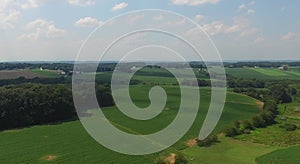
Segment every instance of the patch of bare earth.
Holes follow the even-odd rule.
[[[196,139],[191,139],[186,142],[186,144],[188,147],[192,147],[196,145],[197,145],[197,139],[195,138]]]
[[[170,156],[169,156],[163,161],[167,164],[175,164],[175,162],[176,154],[172,153],[171,152]]]
[[[44,156],[42,159],[47,161],[51,161],[57,158],[57,156],[55,155],[46,155],[48,156]]]
[[[263,110],[264,102],[257,100],[256,103],[259,107],[260,110]]]

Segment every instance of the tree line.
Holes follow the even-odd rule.
[[[233,91],[239,93],[245,94],[249,96],[260,100],[264,102],[263,111],[259,114],[254,116],[250,119],[246,120],[239,120],[234,122],[232,126],[225,128],[223,131],[226,136],[231,137],[242,134],[248,134],[252,130],[256,128],[263,128],[271,125],[277,123],[275,119],[278,114],[278,104],[285,103],[289,103],[293,101],[293,97],[297,94],[297,89],[290,86],[295,82],[291,81],[275,81],[269,82],[271,81],[257,80],[245,80],[241,79],[237,80],[230,79],[232,80],[228,82],[230,87],[234,87]],[[298,127],[292,124],[286,123],[282,127],[289,131],[294,130]]]
[[[51,85],[39,84],[21,84],[19,85],[11,85],[3,87],[0,87],[0,130],[4,130],[9,129],[25,127],[34,125],[38,125],[65,121],[73,119],[77,119],[77,115],[74,106],[72,94],[72,90],[70,86],[62,84]],[[109,86],[97,85],[96,90],[98,101],[101,107],[109,106],[113,106],[114,104],[112,96],[111,97]]]

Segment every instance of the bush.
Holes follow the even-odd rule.
[[[240,127],[240,131],[244,132],[246,130],[254,130],[254,126],[252,124],[249,120],[245,120],[241,122]]]
[[[298,127],[294,124],[288,123],[284,123],[286,124],[279,126],[282,128],[286,129],[288,131],[295,131],[297,128]]]
[[[252,122],[253,126],[257,128],[261,128],[266,127],[266,121],[259,115],[252,117]]]
[[[175,158],[175,164],[188,164],[188,160],[181,154],[177,154]]]
[[[261,113],[260,116],[265,122],[266,126],[269,125],[271,125],[275,123],[275,117],[274,113],[273,113],[270,111],[265,111]]]
[[[165,159],[161,156],[157,158],[155,162],[157,164],[166,164],[166,163]]]
[[[218,142],[218,138],[217,135],[211,135],[209,136],[203,140],[197,140],[197,144],[200,146],[207,147],[211,146],[212,144]]]
[[[233,137],[241,134],[239,130],[240,129],[238,129],[234,127],[227,127],[229,128],[225,128],[223,131],[223,133],[224,133],[226,137]]]

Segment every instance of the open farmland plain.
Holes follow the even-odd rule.
[[[84,130],[79,121],[75,121],[56,125],[40,126],[29,128],[5,131],[0,133],[0,140],[5,142],[0,142],[1,152],[0,161],[4,161],[8,163],[23,163],[50,162],[61,163],[65,162],[86,163],[94,163],[100,162],[105,163],[154,163],[158,156],[181,152],[190,147],[186,144],[188,141],[197,137],[208,108],[210,100],[210,88],[201,88],[201,103],[197,117],[193,125],[184,137],[174,145],[161,153],[157,154],[142,156],[128,156],[113,152],[95,142]],[[167,126],[176,117],[180,97],[178,96],[179,92],[178,86],[163,86],[168,95],[167,105],[161,114],[153,120],[147,121],[139,121],[131,119],[125,116],[115,107],[108,107],[102,109],[106,116],[111,122],[115,126],[120,129],[127,132],[137,134],[147,134],[155,132]],[[230,124],[235,120],[246,119],[258,113],[260,108],[256,100],[247,96],[234,93],[228,92],[224,112],[215,132]],[[152,87],[149,85],[136,85],[131,87],[131,96],[136,105],[142,107],[149,105],[148,94],[148,90]],[[199,149],[200,154],[203,150]],[[245,144],[245,149],[248,147]]]
[[[275,79],[282,80],[286,79],[295,80],[300,80],[300,67],[292,67],[287,71],[279,70],[276,68],[228,68],[226,69],[226,73],[230,76],[237,77],[235,78],[254,79]]]
[[[44,78],[59,77],[58,72],[56,71],[50,71],[46,70],[42,71],[37,69],[32,70],[26,69],[22,70],[4,70],[0,71],[0,80],[7,79],[16,79],[20,77],[23,77],[27,79],[32,79],[37,77],[40,78]]]

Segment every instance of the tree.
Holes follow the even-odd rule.
[[[183,156],[185,155],[183,155],[180,153],[176,155],[175,160],[175,164],[188,164],[188,160]]]
[[[254,128],[250,121],[248,120],[243,120],[240,125],[240,129],[238,129],[242,132],[250,130],[254,130]]]
[[[197,140],[197,144],[200,146],[207,147],[211,146],[212,144],[218,142],[218,138],[217,135],[211,135],[209,136],[203,140]]]
[[[239,130],[240,129],[238,129],[234,127],[228,127],[224,129],[223,132],[224,133],[226,137],[233,137],[241,134]]]
[[[275,123],[275,117],[274,113],[273,113],[269,111],[265,111],[261,113],[260,116],[265,122],[266,125],[271,125]]]
[[[257,128],[261,128],[266,127],[266,123],[264,119],[259,115],[255,115],[257,116],[252,117],[252,120],[253,126]]]
[[[289,123],[285,123],[282,127],[282,125],[279,127],[284,128],[288,131],[295,131],[297,128],[298,127],[294,124]]]

